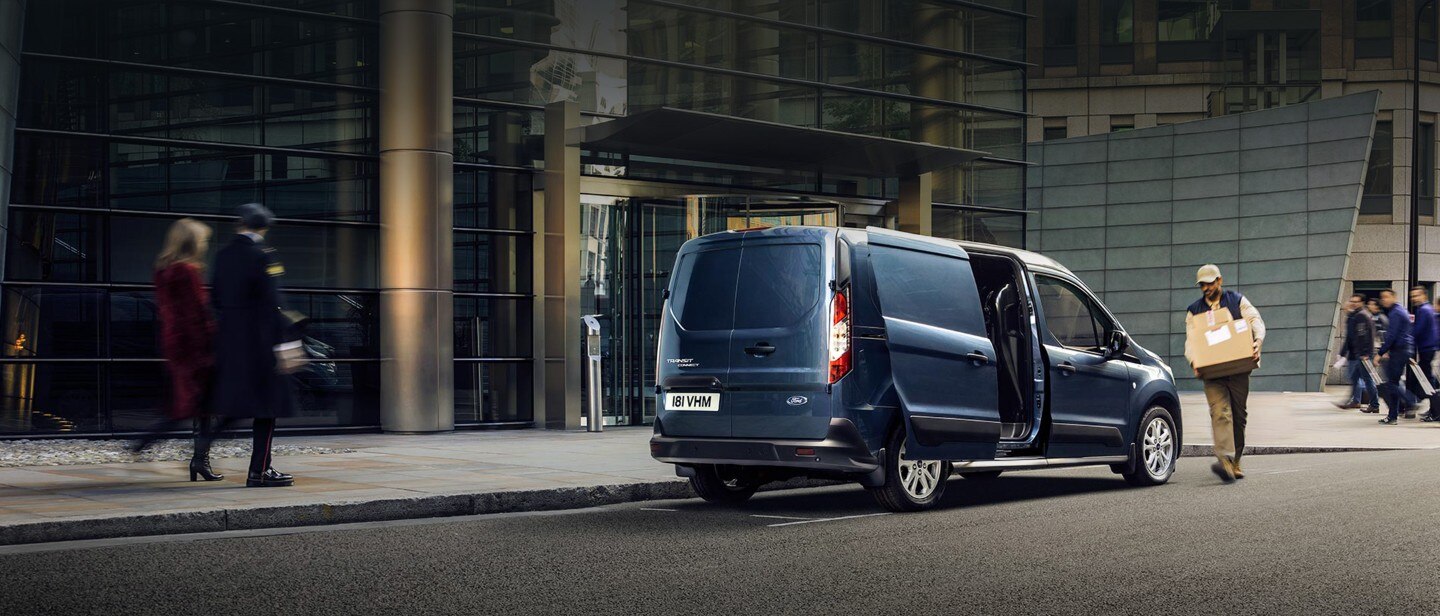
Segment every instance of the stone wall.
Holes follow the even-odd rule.
[[[1367,92],[1317,102],[1145,129],[1029,144],[1027,158],[1038,165],[1028,173],[1027,247],[1068,265],[1097,293],[1139,343],[1168,359],[1182,388],[1199,387],[1183,356],[1185,307],[1200,296],[1193,279],[1197,267],[1210,261],[1220,266],[1228,288],[1241,291],[1259,308],[1269,328],[1262,368],[1253,375],[1252,389],[1318,391],[1329,368],[1329,351],[1340,316],[1340,308],[1379,94]]]

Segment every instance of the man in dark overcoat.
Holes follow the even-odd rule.
[[[264,240],[273,219],[271,212],[261,204],[249,203],[238,208],[238,233],[229,244],[218,252],[213,270],[213,302],[217,315],[215,402],[215,412],[230,419],[254,418],[253,447],[246,486],[255,487],[289,486],[294,477],[274,470],[271,463],[271,447],[277,418],[293,415],[295,404],[290,377],[277,371],[277,350],[300,344],[299,340],[288,340],[288,325],[278,288],[278,279],[285,271],[275,252]]]

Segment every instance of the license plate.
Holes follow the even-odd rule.
[[[665,409],[673,411],[718,411],[720,404],[720,394],[716,393],[665,393]]]

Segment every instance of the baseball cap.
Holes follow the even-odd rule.
[[[1221,273],[1217,265],[1211,264],[1205,264],[1198,269],[1196,275],[1196,283],[1210,283],[1221,277]]]

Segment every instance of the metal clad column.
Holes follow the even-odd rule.
[[[544,387],[543,400],[536,403],[536,426],[550,429],[579,429],[581,416],[582,326],[580,304],[580,261],[582,248],[580,222],[580,147],[569,143],[568,132],[581,126],[579,104],[569,101],[548,103],[545,110],[543,231],[539,234],[543,243],[543,299]]]
[[[380,11],[380,156],[381,352],[384,359],[381,374],[381,427],[388,432],[430,432],[454,429],[453,302],[453,115],[453,0],[382,0]]]

